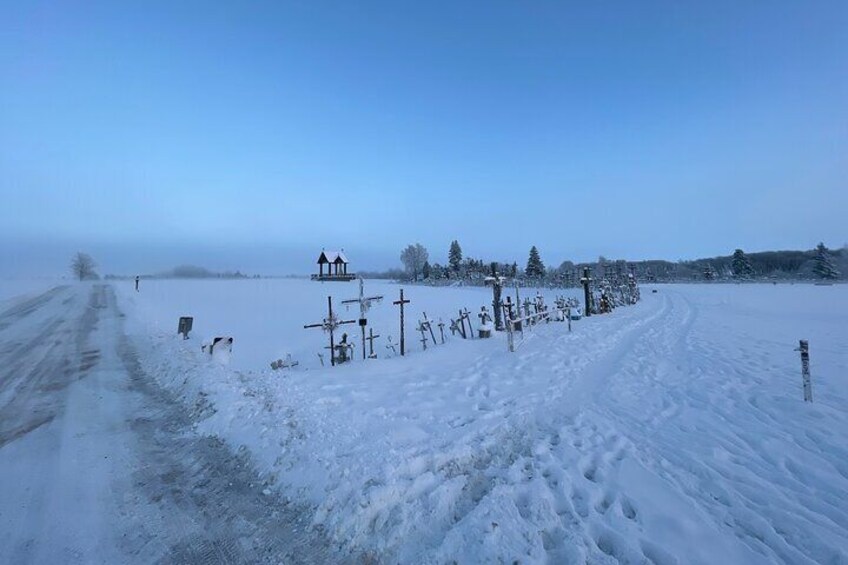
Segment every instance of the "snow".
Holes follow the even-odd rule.
[[[18,301],[33,297],[50,288],[61,283],[57,279],[47,278],[0,278],[0,308],[8,306]]]
[[[843,384],[848,364],[848,285],[672,285],[643,289],[641,303],[575,322],[571,334],[563,322],[536,327],[515,353],[507,353],[505,337],[463,341],[457,337],[423,352],[412,329],[422,309],[432,320],[491,303],[491,289],[406,287],[408,356],[320,369],[315,355],[326,339],[320,330],[302,330],[302,324],[322,320],[327,292],[340,299],[357,297],[356,285],[274,280],[266,281],[147,281],[138,294],[122,286],[121,301],[146,368],[202,417],[196,429],[250,450],[271,489],[314,510],[312,522],[352,553],[391,562],[652,563],[848,563],[848,394]],[[369,315],[378,333],[395,335],[397,285],[368,282],[365,293],[387,296]],[[231,367],[211,363],[200,354],[200,338],[217,333],[235,336]],[[809,339],[815,403],[803,403],[797,340]],[[271,371],[267,363],[291,351],[309,370]],[[177,317],[194,314],[196,337],[184,342],[176,336]],[[557,292],[543,291],[548,304]],[[385,357],[384,339],[377,352]]]
[[[359,298],[359,287],[357,281],[320,283],[307,280],[285,279],[244,280],[154,280],[141,282],[140,292],[134,293],[132,281],[117,284],[133,304],[135,311],[154,332],[176,335],[178,321],[181,316],[194,316],[192,335],[200,340],[223,336],[234,337],[232,367],[244,370],[268,369],[272,360],[285,359],[288,352],[304,368],[321,368],[317,353],[321,352],[329,364],[328,337],[320,328],[304,330],[303,325],[321,322],[327,315],[327,297],[332,295],[334,312],[343,320],[358,320],[360,304],[342,305],[342,300]],[[407,350],[420,351],[420,333],[415,331],[424,311],[432,322],[435,335],[439,339],[437,324],[440,317],[445,323],[444,331],[449,334],[450,317],[456,318],[460,308],[469,308],[475,333],[478,327],[480,306],[487,305],[491,311],[492,289],[480,287],[454,287],[448,289],[419,286],[405,287],[406,298],[413,301],[405,306]],[[383,295],[382,302],[373,304],[367,315],[369,327],[382,337],[375,341],[375,350],[381,358],[386,352],[388,335],[396,345],[399,341],[399,309],[391,303],[398,299],[401,286],[385,281],[365,281],[365,297]],[[337,342],[345,332],[355,347],[354,355],[359,361],[362,357],[360,328],[354,323],[341,326],[335,337]],[[576,291],[549,291],[545,292],[550,304],[557,294],[578,296]],[[521,289],[521,296],[535,296],[535,289]]]

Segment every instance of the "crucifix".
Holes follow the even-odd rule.
[[[404,317],[404,305],[410,303],[411,301],[407,299],[404,299],[404,293],[403,289],[400,289],[400,299],[392,303],[399,306],[400,306],[400,352],[401,356],[405,356],[405,340]]]
[[[334,331],[341,325],[355,323],[355,320],[341,320],[333,313],[332,302],[332,297],[328,295],[328,317],[323,319],[324,320],[320,323],[304,325],[304,329],[315,328],[322,328],[324,331],[329,333],[330,346],[329,347],[331,359],[331,365],[335,366],[335,354]]]
[[[359,278],[359,298],[344,300],[341,303],[347,306],[355,303],[359,303],[360,313],[360,317],[358,321],[361,330],[362,350],[362,354],[363,360],[366,359],[366,350],[365,346],[366,342],[366,335],[365,328],[367,324],[366,314],[371,306],[372,302],[380,302],[384,297],[380,295],[378,296],[364,297],[364,282],[362,278]]]
[[[379,333],[376,336],[373,332],[373,328],[369,328],[369,334],[367,338],[366,338],[369,343],[369,352],[368,357],[372,359],[376,359],[376,355],[373,348],[375,339],[380,337]]]
[[[583,276],[580,281],[584,288],[584,301],[585,305],[584,310],[584,315],[588,318],[591,314],[591,307],[592,299],[590,289],[590,284],[592,280],[589,275],[589,267],[584,267]]]

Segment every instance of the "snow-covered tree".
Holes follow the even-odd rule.
[[[823,243],[820,243],[816,248],[816,253],[814,259],[813,273],[819,278],[825,280],[839,279],[840,273],[834,265],[829,251]]]
[[[80,281],[97,277],[95,270],[96,265],[91,256],[85,253],[79,252],[72,258],[71,267],[72,272]]]
[[[410,275],[413,280],[417,280],[419,275],[422,271],[424,264],[428,262],[429,256],[427,249],[419,243],[408,245],[401,253],[401,260],[406,270]]]
[[[731,262],[731,267],[733,276],[738,279],[747,279],[753,276],[754,272],[753,268],[748,258],[745,254],[742,249],[736,249],[733,254]]]
[[[545,268],[536,246],[532,246],[529,255],[525,273],[529,278],[542,278],[545,274]]]
[[[453,240],[451,243],[449,253],[449,265],[455,272],[459,271],[460,266],[462,262],[463,256],[461,247],[457,240]]]

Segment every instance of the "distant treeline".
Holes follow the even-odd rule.
[[[736,279],[733,266],[734,256],[730,255],[686,261],[672,262],[659,260],[631,262],[637,275],[644,280],[668,281],[685,280],[731,280]],[[757,252],[744,254],[751,266],[750,279],[769,280],[814,280],[821,278],[814,272],[817,262],[817,249],[804,251],[794,250]],[[844,280],[848,271],[848,249],[844,248],[828,250],[831,260],[840,274],[839,278]]]
[[[756,252],[747,254],[739,248],[724,256],[681,261],[651,260],[630,261],[609,259],[602,256],[596,261],[579,263],[564,260],[556,267],[545,266],[536,247],[531,248],[526,265],[519,266],[517,262],[500,262],[464,257],[459,242],[453,241],[450,246],[448,264],[430,263],[428,250],[419,244],[409,245],[400,256],[405,269],[361,273],[364,277],[399,280],[412,280],[434,285],[483,284],[487,277],[497,274],[512,280],[543,286],[575,286],[579,284],[585,268],[589,268],[590,275],[594,280],[619,279],[633,273],[639,281],[648,282],[790,280],[845,280],[848,275],[848,246],[830,251],[821,243],[816,249]]]
[[[233,272],[229,271],[221,272],[217,272],[211,271],[203,267],[191,265],[181,265],[170,270],[155,274],[139,274],[139,279],[169,279],[173,278],[182,279],[238,279],[259,278],[259,275],[246,275],[237,270]],[[106,275],[106,279],[114,280],[129,279],[134,279],[136,275]]]

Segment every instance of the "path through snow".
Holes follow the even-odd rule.
[[[234,455],[220,439],[195,434],[191,414],[143,372],[134,345],[123,333],[124,321],[110,287],[98,284],[60,287],[10,306],[0,316],[0,563],[118,563],[319,562],[333,559],[326,539],[316,529],[305,530],[302,510],[264,487],[246,453]]]

